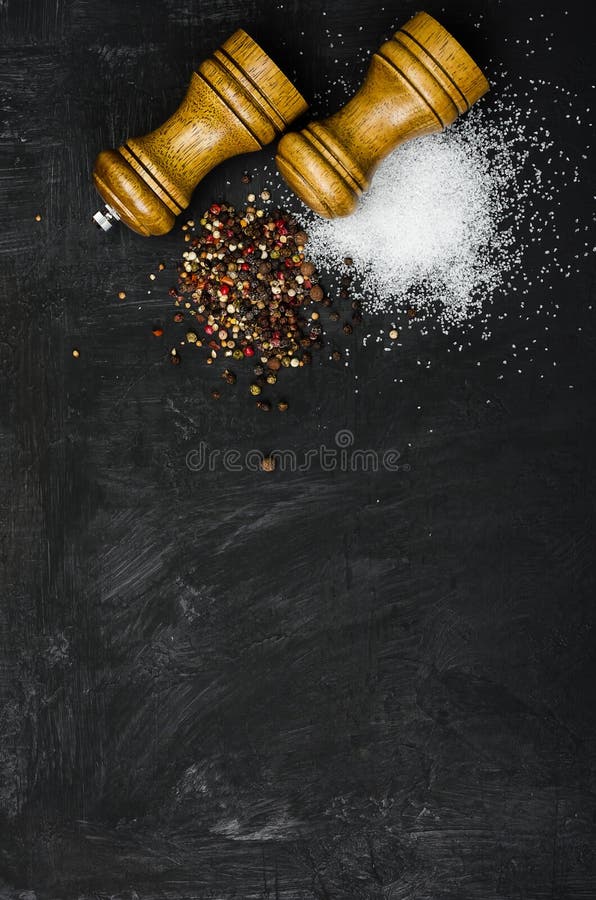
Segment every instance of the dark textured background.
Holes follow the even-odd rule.
[[[194,357],[176,369],[163,360],[178,332],[168,323],[165,344],[150,335],[154,320],[170,321],[171,264],[181,252],[180,234],[149,242],[120,227],[104,237],[89,222],[98,204],[88,176],[97,151],[159,123],[177,105],[195,65],[242,24],[286,67],[320,115],[344,100],[341,86],[321,95],[341,70],[355,87],[371,50],[419,4],[294,0],[281,4],[251,0],[0,0],[0,257],[1,559],[0,642],[0,895],[38,899],[231,898],[445,900],[587,900],[596,896],[594,552],[594,273],[587,259],[581,274],[550,281],[562,312],[551,324],[548,352],[537,348],[535,363],[498,381],[502,358],[538,333],[537,319],[512,316],[460,354],[448,353],[450,338],[406,331],[401,351],[387,354],[354,338],[351,367],[321,363],[288,378],[291,411],[285,416],[257,414],[241,390],[215,405],[208,396],[217,378]],[[547,10],[536,1],[426,3],[491,72],[505,65],[515,78],[548,77],[590,101],[593,51],[588,2]],[[215,448],[316,448],[342,428],[352,429],[358,447],[397,448],[410,469],[392,473],[225,474],[188,472],[184,456],[203,439]],[[193,213],[221,194],[242,201],[241,169],[271,161],[267,152],[213,173],[195,194]],[[569,124],[547,104],[555,138],[565,145]],[[593,181],[565,201],[584,211],[594,193]],[[160,258],[170,267],[153,287],[146,277]],[[343,34],[344,47],[330,49],[324,27]],[[562,255],[576,252],[570,228],[563,233]],[[529,311],[544,301],[545,287],[528,297]],[[518,305],[515,295],[496,298],[502,309]]]

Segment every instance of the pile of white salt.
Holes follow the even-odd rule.
[[[522,103],[511,87],[495,91],[489,104],[485,100],[443,133],[413,140],[399,148],[381,164],[353,216],[331,221],[305,216],[310,239],[309,251],[316,262],[333,272],[344,257],[352,257],[359,279],[364,309],[370,313],[395,313],[414,305],[418,318],[431,319],[446,331],[478,317],[501,289],[526,294],[534,280],[544,283],[555,269],[570,275],[570,266],[558,260],[558,211],[565,188],[579,179],[577,167],[553,144],[545,116],[540,114],[532,96],[544,90],[544,83],[535,83]],[[536,272],[526,271],[523,264],[528,246],[541,243],[546,263]]]

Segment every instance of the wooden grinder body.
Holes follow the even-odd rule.
[[[367,188],[376,167],[394,148],[408,139],[442,130],[470,108],[489,88],[486,78],[466,52],[439,23],[426,13],[418,13],[374,54],[364,84],[350,101],[336,114],[325,120],[311,123],[302,132],[286,134],[279,143],[277,164],[286,181],[299,197],[318,214],[329,218],[347,215],[354,211],[359,196]]]
[[[238,31],[193,73],[189,88],[179,108],[165,123],[148,135],[129,139],[116,150],[102,151],[96,161],[93,176],[96,187],[106,202],[129,227],[143,235],[165,234],[173,227],[176,216],[189,206],[193,189],[209,171],[227,158],[243,153],[258,150],[270,142],[307,108],[307,104],[291,83],[259,46],[244,31]]]

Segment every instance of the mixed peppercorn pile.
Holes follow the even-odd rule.
[[[195,223],[191,221],[184,227],[187,246],[178,272],[178,286],[171,291],[177,305],[185,310],[176,314],[175,321],[183,322],[190,315],[194,321],[187,332],[185,343],[207,350],[206,363],[211,364],[221,355],[233,362],[248,359],[253,361],[255,378],[250,386],[251,395],[258,398],[266,386],[275,384],[282,369],[303,367],[312,361],[312,353],[322,347],[319,305],[332,306],[320,284],[314,264],[306,258],[307,234],[286,214],[279,210],[268,212],[254,206],[255,196],[249,195],[249,203],[242,215],[227,204],[213,204],[200,221],[200,230],[195,231]],[[236,375],[227,367],[221,377],[229,384],[235,383]],[[174,364],[180,361],[179,351],[174,348],[169,356]],[[256,400],[261,409],[272,408],[267,400]],[[287,403],[281,400],[277,405],[280,410],[287,409]],[[219,398],[219,391],[213,390],[214,399]],[[263,192],[262,199],[269,199],[268,192]]]

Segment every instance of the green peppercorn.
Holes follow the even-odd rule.
[[[253,382],[250,386],[250,393],[254,396],[258,396],[262,393],[262,389],[261,386]]]

